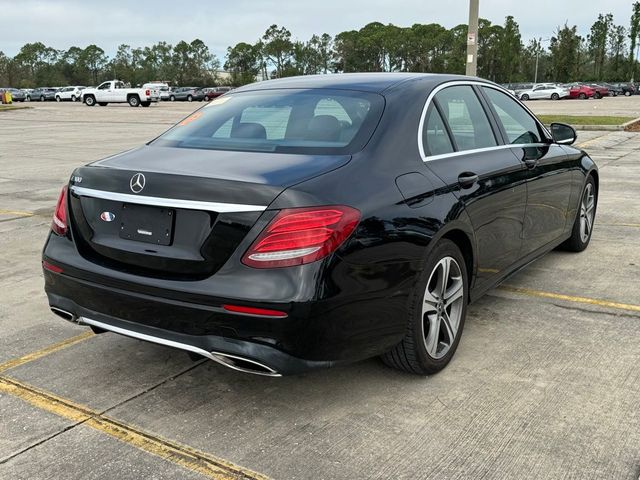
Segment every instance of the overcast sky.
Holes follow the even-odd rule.
[[[111,56],[119,44],[125,43],[135,47],[148,45],[164,40],[174,44],[178,41],[201,38],[222,61],[228,46],[241,41],[255,42],[272,23],[286,26],[296,39],[305,40],[315,33],[335,34],[345,30],[357,29],[372,21],[407,26],[417,23],[439,23],[449,28],[468,21],[468,0],[231,0],[201,1],[152,0],[140,1],[112,0],[103,1],[87,0],[0,0],[0,51],[13,57],[24,43],[39,41],[58,49],[66,49],[73,45],[82,47],[94,43],[101,47]],[[533,37],[549,38],[564,21],[577,25],[580,34],[586,35],[599,13],[612,13],[616,24],[629,25],[632,0],[537,0],[533,1],[499,0],[480,0],[480,16],[501,24],[507,15],[513,15],[518,23],[525,43]]]

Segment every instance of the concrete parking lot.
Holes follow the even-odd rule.
[[[597,218],[591,246],[581,254],[553,252],[526,268],[470,307],[460,347],[446,371],[423,379],[388,369],[375,359],[349,366],[292,377],[268,378],[240,374],[207,361],[193,362],[182,352],[111,334],[93,335],[85,328],[69,324],[50,313],[43,289],[40,255],[57,195],[73,168],[148,141],[201,104],[169,103],[134,109],[126,106],[88,107],[78,104],[36,103],[31,109],[0,112],[0,478],[5,479],[184,479],[198,478],[357,479],[527,478],[546,479],[639,479],[640,467],[640,134],[620,132],[580,132],[578,141],[600,166],[601,184]],[[610,114],[638,116],[640,97],[578,102],[528,102],[536,112],[581,114],[570,109],[612,107]],[[565,111],[547,111],[547,103]]]

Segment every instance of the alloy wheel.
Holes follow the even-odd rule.
[[[580,236],[583,243],[587,242],[592,231],[595,211],[595,195],[592,183],[587,183],[583,195],[580,208]]]
[[[434,268],[427,283],[422,307],[423,335],[426,350],[433,359],[440,359],[448,353],[455,341],[459,328],[464,306],[464,284],[460,266],[454,258],[448,256],[441,259]]]

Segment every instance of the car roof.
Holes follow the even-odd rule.
[[[379,93],[401,83],[412,80],[430,80],[435,83],[440,83],[451,80],[471,80],[484,81],[473,77],[468,77],[460,75],[413,73],[378,72],[374,73],[351,73],[316,75],[300,76],[264,81],[251,84],[235,89],[234,92],[287,88],[321,88],[355,90]]]

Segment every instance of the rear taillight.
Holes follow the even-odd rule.
[[[321,259],[333,252],[343,243],[356,227],[360,218],[360,212],[353,208],[345,206],[316,207],[285,209],[279,212],[255,240],[243,257],[242,262],[247,265],[256,268],[273,268],[307,264]]]
[[[63,269],[62,268],[47,261],[43,260],[42,263],[43,268],[49,271],[56,273],[63,273]]]
[[[150,96],[150,91],[148,88],[145,92],[146,97],[147,96]]]
[[[68,229],[67,224],[67,197],[68,187],[65,185],[62,189],[58,199],[54,213],[52,222],[51,226],[51,230],[58,235],[62,236],[66,235]]]

